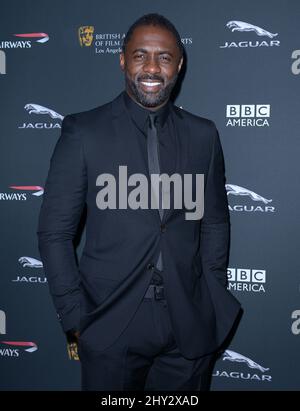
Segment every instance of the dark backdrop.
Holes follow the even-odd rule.
[[[151,12],[163,14],[175,24],[185,45],[187,61],[184,77],[175,104],[193,113],[212,119],[218,127],[225,157],[228,195],[231,213],[232,235],[230,261],[228,272],[229,288],[243,304],[244,314],[237,332],[225,353],[215,365],[212,390],[296,390],[300,388],[300,361],[299,242],[300,100],[300,1],[261,0],[243,1],[233,0],[145,1],[132,0],[44,1],[13,1],[2,4],[0,34],[0,90],[1,140],[0,163],[1,170],[0,195],[1,218],[0,337],[0,386],[2,390],[80,390],[79,362],[68,360],[65,342],[48,290],[37,246],[37,221],[50,157],[60,132],[62,118],[67,114],[86,110],[110,101],[124,88],[123,74],[119,67],[119,53],[123,36],[132,22],[142,15]],[[83,26],[94,26],[92,46],[80,46],[77,29]],[[80,257],[84,234],[77,250]]]

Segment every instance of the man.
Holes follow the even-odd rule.
[[[208,388],[214,358],[232,328],[241,306],[226,288],[226,268],[228,252],[229,216],[225,185],[223,155],[217,130],[213,122],[178,108],[171,102],[170,97],[183,63],[183,47],[178,33],[170,21],[157,13],[141,16],[130,28],[124,40],[120,63],[125,75],[126,89],[111,102],[85,112],[66,116],[62,125],[62,132],[52,155],[38,227],[39,248],[55,306],[64,331],[77,340],[82,373],[82,390],[204,390]],[[161,184],[151,186],[150,175],[169,175],[204,174],[204,214],[202,219],[186,219],[186,207],[175,208],[175,188],[166,191]],[[129,176],[146,176],[157,200],[156,207],[120,207],[110,197],[109,184],[103,188],[105,178],[112,175],[117,178],[121,166],[125,166]],[[85,202],[87,206],[86,241],[78,268],[75,262],[73,242]],[[161,201],[167,193],[171,195],[171,207],[164,209]],[[193,181],[189,191],[194,195],[199,188]],[[137,188],[128,189],[128,203]],[[111,207],[104,208],[105,199]]]

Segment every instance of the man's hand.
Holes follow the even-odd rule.
[[[67,341],[68,339],[67,345],[68,355],[70,360],[80,360],[78,353],[78,339],[80,335],[79,331],[71,330],[67,332]]]

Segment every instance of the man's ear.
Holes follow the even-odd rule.
[[[122,71],[124,71],[125,65],[125,56],[123,52],[121,52],[120,55],[120,66]]]

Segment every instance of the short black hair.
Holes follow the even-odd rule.
[[[171,32],[174,36],[176,40],[180,53],[180,59],[183,55],[184,51],[184,47],[181,41],[180,35],[179,34],[175,27],[168,19],[161,15],[156,13],[149,13],[151,14],[146,14],[142,16],[131,25],[126,34],[123,41],[122,48],[122,52],[125,53],[126,46],[128,43],[134,31],[137,27],[144,26],[148,26],[152,25],[155,26],[159,26]]]

